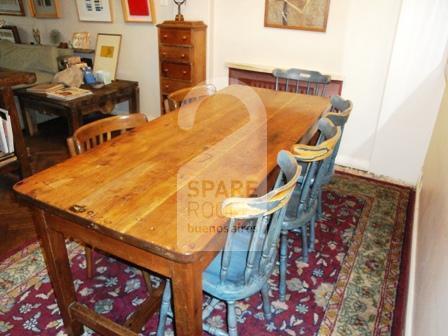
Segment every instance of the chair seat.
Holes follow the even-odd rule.
[[[220,279],[222,256],[222,252],[219,253],[208,267],[203,273],[203,290],[209,294],[221,300],[231,301],[243,299],[260,291],[260,290],[266,280],[262,277],[255,276],[249,285],[245,285],[244,273],[246,268],[246,263],[248,256],[252,234],[249,230],[235,232],[232,241],[232,245],[233,253],[228,270],[226,279],[222,284]],[[261,251],[256,254],[254,265],[254,275],[259,271],[256,268],[259,263],[261,255]]]

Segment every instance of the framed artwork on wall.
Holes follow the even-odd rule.
[[[76,4],[78,15],[80,21],[101,22],[112,22],[113,20],[112,11],[111,0],[76,0]]]
[[[38,18],[57,18],[61,17],[60,14],[60,0],[30,0],[30,7],[32,16],[34,16]]]
[[[127,22],[139,22],[154,23],[156,20],[155,15],[154,4],[154,0],[121,0],[124,19]]]
[[[21,16],[25,16],[25,13],[23,4],[23,0],[2,0],[0,3],[0,15],[8,15]]]
[[[14,43],[21,43],[21,42],[17,27],[15,26],[3,26],[1,27],[0,28],[0,40],[8,40]]]
[[[325,32],[326,30],[328,16],[329,12],[330,0],[265,0],[265,27],[292,29]]]
[[[120,51],[122,35],[120,34],[111,34],[99,33],[97,36],[97,41],[95,50],[95,54],[94,71],[100,71],[109,73],[112,80],[114,80],[116,76],[116,72]]]

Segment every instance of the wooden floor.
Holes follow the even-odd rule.
[[[27,208],[16,202],[13,194],[10,189],[17,180],[16,176],[0,176],[0,256],[1,256],[25,242],[35,238],[36,235],[34,229],[30,214]],[[39,135],[32,137],[27,137],[26,142],[31,151],[33,172],[42,170],[66,159],[68,155],[65,143],[65,139],[67,135],[67,127],[63,119],[56,119],[41,125]]]

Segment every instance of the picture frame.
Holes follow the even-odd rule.
[[[264,27],[291,29],[321,32],[326,32],[330,4],[330,0],[265,0],[265,10]]]
[[[75,49],[89,49],[90,47],[90,33],[88,32],[75,32],[72,37],[71,44],[72,42],[72,47]]]
[[[14,43],[21,43],[20,35],[16,26],[4,26],[0,27],[0,40],[8,40]]]
[[[61,18],[61,13],[60,0],[30,0],[30,5],[31,15],[38,18]]]
[[[113,10],[111,0],[75,0],[78,14],[79,21],[96,22],[102,22],[113,23]]]
[[[109,72],[111,80],[115,80],[119,57],[121,44],[122,36],[121,34],[114,34],[98,33],[97,38],[95,52],[94,72],[98,71]]]
[[[155,11],[154,0],[121,0],[122,8],[124,19],[127,22],[152,23],[156,23],[156,15]]]
[[[22,16],[25,16],[25,9],[23,4],[23,0],[5,0],[0,3],[0,15]]]

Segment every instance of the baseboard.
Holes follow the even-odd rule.
[[[405,187],[414,188],[415,188],[415,186],[409,183],[405,182],[401,180],[390,178],[383,175],[379,175],[369,172],[365,170],[341,165],[336,165],[335,170],[341,172],[357,176],[364,177],[388,183]]]
[[[412,336],[412,320],[413,310],[415,263],[415,250],[417,233],[418,217],[418,199],[421,187],[420,182],[416,190],[412,190],[411,193],[407,210],[406,224],[402,252],[399,281],[397,289],[397,294],[394,312],[391,336]]]

